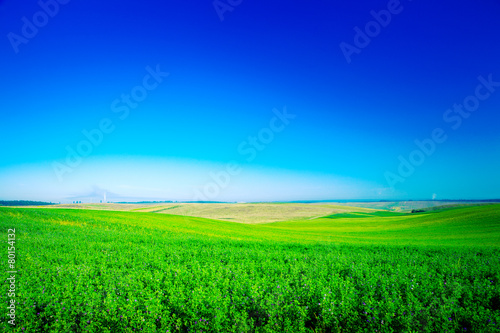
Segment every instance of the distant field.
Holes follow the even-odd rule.
[[[302,242],[326,241],[335,243],[405,245],[413,244],[426,245],[435,245],[500,246],[500,204],[432,211],[416,214],[360,209],[345,210],[340,207],[330,206],[322,207],[327,215],[312,218],[290,213],[297,209],[297,205],[274,205],[276,211],[283,211],[301,218],[262,224],[244,224],[195,216],[170,215],[168,213],[179,208],[163,210],[164,206],[149,208],[153,212],[137,211],[100,211],[44,208],[45,209],[18,209],[0,208],[6,212],[20,212],[34,219],[41,214],[52,217],[56,223],[83,226],[101,221],[113,221],[123,226],[149,228],[174,232],[186,232],[203,236],[243,239]],[[208,209],[209,204],[195,204],[194,208],[187,208],[186,212],[208,214],[213,212]],[[235,205],[227,214],[237,220],[242,211],[247,210]],[[224,206],[214,207],[214,211],[225,210]],[[251,205],[248,210],[254,212],[257,205]],[[265,212],[270,204],[264,204],[262,210]],[[261,214],[259,219],[267,215]],[[86,221],[80,224],[79,220]]]
[[[365,208],[344,206],[332,204],[319,205],[286,203],[282,204],[256,203],[236,203],[232,204],[226,203],[221,204],[189,203],[167,203],[165,204],[76,204],[56,205],[51,208],[63,208],[80,209],[103,210],[145,212],[150,212],[175,215],[191,216],[235,222],[248,223],[252,224],[304,219],[311,219],[327,215],[346,212],[368,212],[374,210]]]
[[[268,223],[291,220],[305,220],[312,219],[330,214],[348,212],[371,211],[367,209],[362,208],[333,205],[284,204],[269,204],[264,203],[260,204],[174,204],[166,207],[154,208],[150,210],[140,209],[145,212],[147,211],[166,214],[201,217],[210,219],[225,220],[234,222],[253,223]]]
[[[426,209],[434,207],[445,206],[470,206],[486,204],[491,204],[491,202],[475,202],[453,201],[394,201],[392,202],[355,202],[337,203],[333,203],[339,205],[357,207],[361,207],[373,209],[378,209],[396,211],[410,211],[414,209]]]
[[[445,201],[397,201],[393,202],[360,202],[324,203],[235,203],[178,203],[118,204],[111,203],[103,204],[66,204],[49,206],[50,208],[103,210],[118,211],[152,212],[165,214],[191,216],[245,223],[266,223],[302,219],[310,219],[343,212],[367,212],[381,210],[387,210],[397,212],[409,212],[414,209],[437,210],[444,208],[466,207],[493,204],[477,202],[472,203]]]
[[[22,208],[0,208],[0,225],[4,231],[16,228],[17,310],[18,327],[8,329],[7,316],[0,316],[0,331],[31,332],[349,332],[497,332],[500,319],[500,204],[462,207],[415,214],[331,205],[274,204],[228,205],[195,204],[191,205],[121,206],[122,211],[110,211],[111,205],[99,205],[86,209]],[[246,223],[168,214],[176,210],[181,212],[230,217]],[[261,224],[280,217],[280,212],[293,218],[288,220]]]

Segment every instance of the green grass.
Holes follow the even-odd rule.
[[[381,217],[387,217],[402,216],[402,214],[401,213],[397,213],[386,211],[377,211],[373,212],[367,213],[362,212],[342,213],[335,214],[327,216],[324,216],[324,218],[339,219],[339,218],[343,219],[348,218],[360,218]]]
[[[478,205],[487,204],[491,204],[491,202],[468,202],[470,203],[460,201],[456,202],[452,201],[441,201],[430,200],[426,201],[396,201],[390,202],[386,201],[378,202],[350,202],[342,203],[342,205],[346,206],[363,207],[373,209],[378,209],[394,211],[401,212],[408,212],[414,209],[421,209],[428,210],[434,208],[440,209],[440,207],[445,206],[453,206],[457,207],[462,206],[462,207]]]
[[[0,208],[0,225],[5,238],[8,228],[16,228],[16,270],[17,327],[10,327],[5,316],[0,316],[0,331],[31,332],[164,332],[295,332],[461,332],[497,332],[500,319],[500,204],[414,214],[364,210],[309,219],[301,219],[263,224],[248,224],[160,213],[64,209],[32,209]],[[6,302],[8,297],[3,292],[0,301]],[[3,257],[8,257],[6,243]]]
[[[288,233],[298,233],[300,238],[314,240],[314,234],[318,237],[325,237],[335,242],[355,244],[416,245],[463,246],[500,246],[500,205],[470,207],[416,214],[406,214],[389,212],[353,213],[338,217],[335,215],[309,221],[296,221],[284,222],[267,225],[268,228]]]

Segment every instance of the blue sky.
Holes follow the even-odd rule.
[[[445,199],[500,198],[500,86],[500,20],[500,1],[482,0],[474,2],[382,1],[351,3],[331,1],[291,2],[249,1],[217,2],[219,14],[211,1],[61,1],[22,1],[5,0],[0,2],[1,107],[0,140],[3,144],[0,162],[0,199],[20,199],[66,201],[79,198],[95,200],[106,191],[110,200],[135,199],[180,200],[202,199],[235,201],[341,199]],[[426,154],[414,141],[434,140]],[[82,132],[98,129],[103,134],[94,136],[95,145]],[[68,148],[80,155],[72,166],[68,164]],[[439,128],[447,139],[437,144],[432,135]],[[466,102],[473,111],[454,111],[454,105]],[[346,57],[340,43],[358,49]],[[78,153],[78,147],[90,148],[88,157]],[[228,162],[237,165],[238,172],[228,173]],[[103,120],[108,133],[100,129]],[[355,37],[359,30],[368,35]]]

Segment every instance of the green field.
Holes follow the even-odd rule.
[[[219,204],[124,206],[120,212],[116,206],[97,205],[93,207],[13,208],[0,208],[0,222],[6,244],[8,229],[16,228],[16,328],[9,327],[7,315],[0,318],[0,331],[24,332],[499,332],[500,319],[500,204],[461,207],[411,214],[385,210],[333,205],[279,204],[253,204],[239,205]],[[0,299],[7,305],[7,295],[3,293]],[[6,259],[8,244],[3,251]]]
[[[121,211],[150,212],[174,215],[193,216],[235,222],[255,224],[304,219],[312,219],[331,214],[349,212],[366,212],[375,211],[373,209],[358,207],[340,206],[337,204],[326,204],[318,205],[289,203],[283,204],[258,203],[244,204],[222,203],[205,204],[205,203],[166,203],[162,204],[69,204],[53,206],[53,208],[72,209],[108,210]]]

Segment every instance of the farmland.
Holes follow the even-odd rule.
[[[55,206],[54,208],[68,209],[114,210],[118,211],[151,212],[173,215],[192,216],[236,222],[253,224],[305,219],[311,219],[337,213],[375,211],[373,209],[358,207],[339,206],[338,204],[311,205],[309,204],[281,204],[259,203],[243,204],[221,203],[206,204],[204,203],[169,203],[165,204],[68,204]]]
[[[459,207],[416,214],[402,213],[386,210],[334,205],[302,205],[270,204],[227,206],[169,205],[131,207],[118,210],[104,206],[78,210],[73,207],[36,208],[0,208],[0,222],[4,236],[10,228],[16,228],[17,301],[16,328],[9,328],[6,315],[0,318],[0,330],[22,332],[377,332],[497,332],[500,320],[500,204],[469,207]],[[2,253],[7,257],[7,244]],[[0,299],[6,304],[6,294]]]

